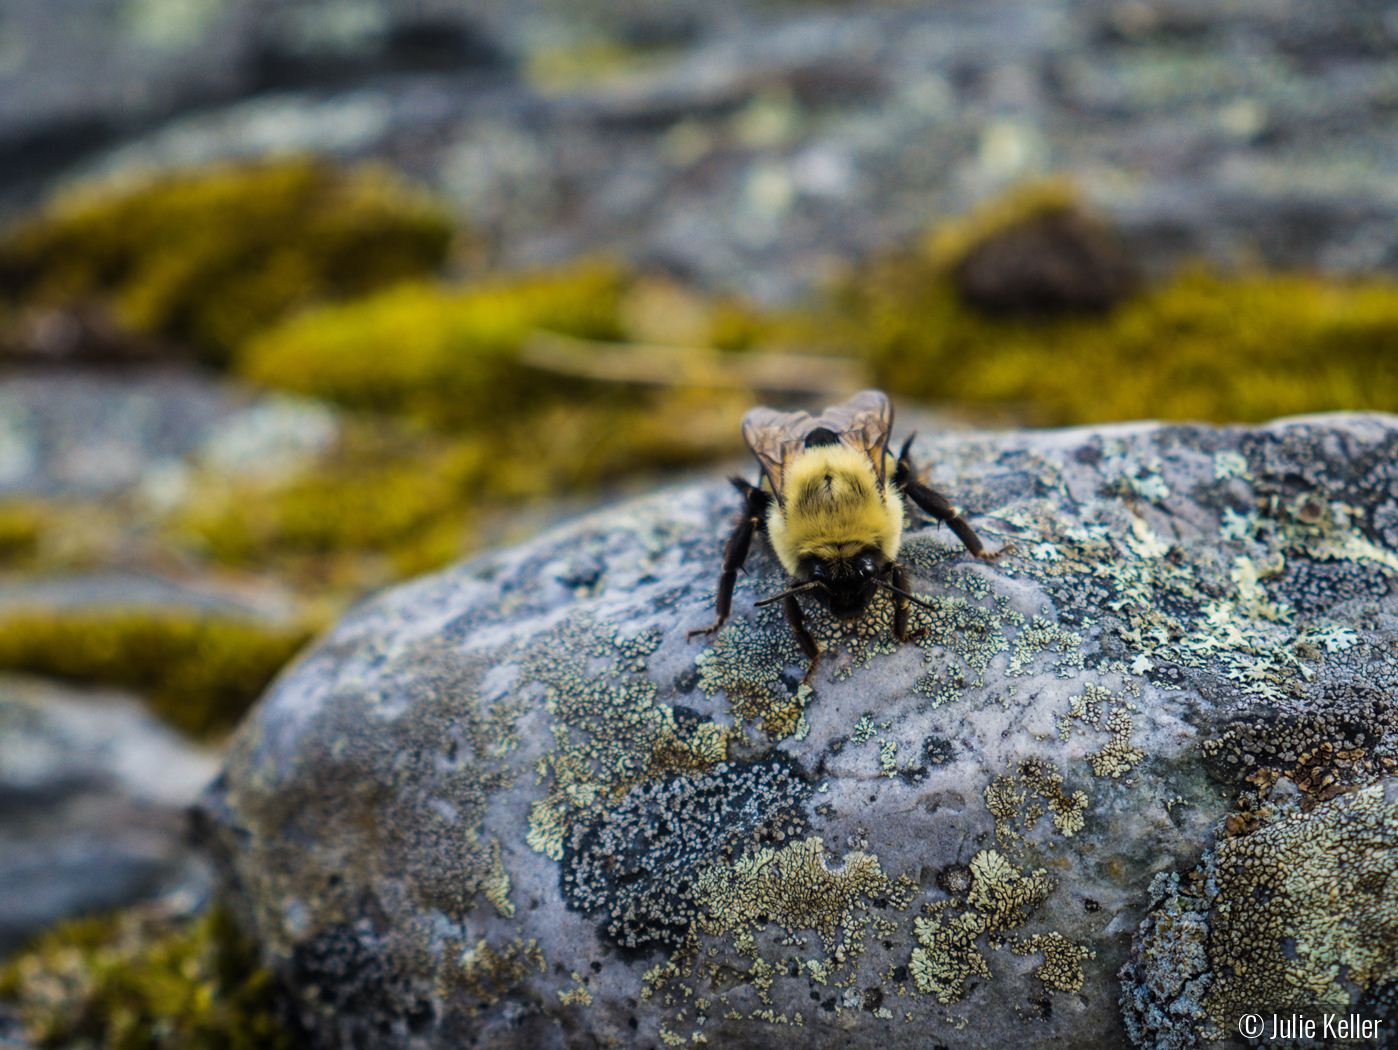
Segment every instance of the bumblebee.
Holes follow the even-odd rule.
[[[911,435],[896,458],[888,450],[894,407],[882,391],[865,390],[841,405],[827,407],[818,418],[804,412],[784,413],[765,407],[752,408],[743,419],[743,436],[762,469],[758,487],[736,476],[729,479],[744,498],[742,517],[727,541],[716,598],[717,619],[708,627],[689,632],[689,637],[716,632],[729,617],[737,572],[745,563],[755,531],[763,534],[792,581],[790,588],[756,602],[759,607],[780,601],[787,620],[810,663],[804,680],[808,682],[819,661],[821,651],[805,626],[797,595],[810,594],[840,620],[853,621],[862,616],[879,590],[888,591],[894,602],[893,634],[902,642],[917,637],[908,631],[908,603],[931,607],[911,594],[906,575],[896,560],[902,538],[907,500],[950,527],[971,554],[990,561],[1004,551],[988,554],[975,532],[944,496],[921,483],[910,457]]]

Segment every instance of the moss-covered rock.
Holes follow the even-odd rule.
[[[1057,425],[1141,418],[1258,421],[1280,415],[1343,409],[1392,410],[1398,406],[1398,375],[1384,364],[1398,340],[1398,284],[1383,278],[1343,282],[1312,275],[1257,273],[1223,274],[1195,268],[1122,299],[1128,284],[1108,262],[1083,261],[1076,275],[1058,273],[1052,259],[1032,273],[1031,259],[1009,263],[971,299],[1004,299],[1010,304],[997,316],[967,300],[967,272],[987,270],[1007,238],[1051,239],[1042,231],[1071,213],[1070,196],[1053,188],[1019,197],[939,232],[925,248],[870,263],[858,270],[836,298],[830,323],[837,342],[867,358],[876,383],[909,397],[1009,412],[1027,423]],[[1111,310],[1084,316],[1067,310],[1070,300]],[[1078,287],[1095,273],[1103,288]]]
[[[137,609],[102,611],[7,611],[0,616],[0,668],[84,682],[117,685],[145,694],[158,715],[194,736],[207,737],[230,729],[271,679],[311,637],[312,629],[306,626],[268,627],[246,620]]]
[[[57,305],[94,299],[108,301],[118,320],[133,330],[188,344],[205,360],[219,365],[251,334],[297,308],[323,301],[362,295],[384,285],[429,273],[443,264],[454,230],[443,211],[381,169],[367,168],[346,171],[321,161],[307,160],[211,168],[164,177],[143,188],[116,196],[85,196],[60,203],[0,241],[0,282],[11,305]]]
[[[1284,929],[1265,952],[1272,978],[1304,970],[1336,1008],[1386,993],[1392,967],[1356,928],[1325,940],[1332,892],[1366,894],[1364,917],[1388,931],[1392,804],[1349,790],[1393,768],[1397,558],[1391,547],[1398,418],[1355,414],[1240,428],[1140,424],[1074,431],[929,435],[913,452],[989,541],[1012,538],[1016,547],[989,566],[912,521],[899,554],[919,596],[904,644],[892,636],[893,605],[878,598],[859,621],[842,624],[812,602],[804,622],[826,655],[809,684],[799,679],[808,662],[779,608],[755,605],[787,584],[775,559],[753,552],[725,628],[701,642],[736,501],[723,483],[656,493],[364,602],[265,696],[230,747],[227,774],[203,800],[217,858],[239,918],[255,931],[308,1029],[334,1045],[513,1047],[593,1039],[599,1044],[926,1048],[929,1044],[1120,1049],[1129,1039],[1119,1000],[1129,932],[1151,909],[1154,876],[1195,867],[1214,833],[1239,836],[1234,894],[1256,915],[1277,916],[1247,885],[1300,858],[1324,875],[1324,842],[1343,842],[1354,873],[1287,888],[1308,961],[1290,969]],[[1274,793],[1287,777],[1314,807],[1299,833],[1232,831],[1237,785]],[[1237,999],[1204,1004],[1223,1029]]]
[[[738,424],[747,403],[745,395],[666,390],[612,395],[604,390],[573,402],[555,401],[472,433],[445,436],[362,419],[347,428],[341,448],[300,477],[270,485],[253,481],[204,485],[171,519],[166,532],[179,547],[226,564],[272,571],[301,583],[355,593],[443,565],[467,552],[477,541],[481,520],[541,499],[579,493],[631,475],[693,465],[739,449]]]
[[[46,516],[37,506],[18,502],[0,503],[0,565],[7,566],[21,565],[31,560],[38,552],[45,525]]]
[[[252,340],[238,355],[235,372],[251,381],[322,397],[355,407],[404,414],[433,425],[457,429],[481,427],[577,388],[520,366],[518,348],[530,334],[540,329],[599,340],[620,337],[617,309],[623,287],[621,270],[602,263],[462,290],[429,283],[406,284],[350,304],[307,313]]]
[[[25,1035],[40,1047],[88,1046],[111,1050],[292,1050],[298,1043],[279,1017],[269,973],[258,965],[255,948],[220,909],[196,919],[174,920],[141,910],[62,924],[0,968],[0,998],[14,1003]]]

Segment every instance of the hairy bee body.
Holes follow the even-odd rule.
[[[786,500],[773,500],[767,515],[766,532],[772,547],[788,573],[798,577],[800,559],[810,557],[838,563],[871,546],[893,561],[901,544],[905,511],[901,497],[893,486],[880,486],[867,457],[841,445],[815,446],[796,457],[788,476]]]
[[[730,479],[745,499],[743,515],[727,542],[716,600],[717,620],[690,635],[715,632],[728,619],[737,572],[745,562],[754,532],[762,533],[793,582],[791,587],[756,604],[779,602],[809,663],[807,681],[819,662],[819,649],[806,627],[796,595],[809,594],[841,620],[859,619],[881,588],[894,597],[894,636],[908,641],[908,603],[926,604],[910,594],[906,578],[897,561],[909,501],[950,526],[972,554],[989,559],[975,533],[943,496],[920,483],[910,459],[911,436],[896,458],[887,451],[894,410],[884,393],[869,389],[813,418],[805,412],[781,413],[765,407],[753,408],[744,419],[743,433],[763,472],[759,487],[737,477]]]

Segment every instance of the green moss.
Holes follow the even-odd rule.
[[[665,469],[706,461],[739,446],[739,422],[748,400],[741,394],[714,396],[682,391],[661,391],[539,406],[477,433],[445,436],[359,422],[348,427],[341,449],[311,473],[272,489],[218,484],[185,508],[172,527],[172,541],[218,560],[245,568],[273,568],[308,585],[358,592],[449,563],[471,549],[481,517],[533,500],[587,489],[637,471]]]
[[[0,242],[0,283],[16,301],[53,304],[94,298],[109,301],[117,317],[132,329],[191,344],[204,359],[219,364],[252,333],[297,308],[320,301],[362,295],[380,286],[433,271],[444,261],[453,230],[445,215],[378,169],[362,168],[347,172],[311,159],[270,164],[216,167],[168,177],[121,196],[63,202]]]
[[[16,612],[0,617],[0,668],[123,687],[144,693],[159,716],[196,737],[208,737],[230,729],[276,673],[305,644],[312,632],[306,627],[269,628],[238,620],[177,613],[114,610],[83,612]]]
[[[408,434],[397,428],[359,424],[349,425],[340,449],[311,472],[272,487],[254,482],[212,485],[182,509],[169,528],[172,542],[224,563],[252,569],[274,569],[305,585],[357,592],[385,584],[395,578],[435,568],[461,554],[470,543],[477,514],[483,453],[478,442]]]
[[[253,339],[237,356],[236,371],[249,380],[372,410],[404,414],[430,425],[452,429],[477,429],[546,401],[575,397],[582,383],[529,370],[518,361],[519,348],[531,333],[542,330],[589,339],[616,339],[621,336],[618,307],[625,283],[619,268],[593,262],[566,270],[461,289],[421,283],[406,284],[352,303],[306,313]]]
[[[10,566],[28,563],[36,556],[45,527],[45,515],[36,508],[23,504],[0,504],[0,566]]]
[[[1009,410],[1014,417],[1033,424],[1058,425],[1141,418],[1259,421],[1280,415],[1330,410],[1398,410],[1398,375],[1387,364],[1398,338],[1398,284],[1382,278],[1341,282],[1297,274],[1220,275],[1200,269],[1187,270],[1164,285],[1132,296],[1107,315],[1011,320],[984,316],[960,301],[950,271],[975,237],[1004,228],[1027,208],[1063,207],[1061,191],[1050,189],[949,229],[924,250],[870,264],[851,280],[834,305],[837,341],[868,359],[875,384],[909,397]]]
[[[0,997],[14,1002],[27,1037],[39,1047],[88,1046],[112,1050],[289,1050],[296,1045],[292,1034],[279,1022],[270,974],[258,965],[253,945],[242,936],[224,911],[217,909],[197,919],[178,922],[133,911],[106,918],[81,920],[61,925],[0,968]]]

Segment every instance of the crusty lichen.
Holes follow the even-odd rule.
[[[1130,743],[1135,724],[1130,714],[1135,705],[1123,699],[1119,702],[1101,683],[1090,682],[1085,684],[1083,693],[1070,698],[1067,714],[1056,719],[1060,739],[1067,741],[1073,732],[1073,720],[1079,721],[1083,728],[1110,734],[1110,739],[1099,749],[1085,756],[1096,776],[1120,779],[1145,758],[1145,752]]]
[[[1153,889],[1159,902],[1140,930],[1125,977],[1123,1001],[1129,1026],[1138,1046],[1192,1047],[1203,1041],[1229,1038],[1243,1013],[1345,1012],[1363,996],[1398,980],[1393,945],[1398,942],[1398,807],[1393,781],[1382,781],[1316,804],[1306,813],[1295,795],[1264,806],[1250,831],[1223,837],[1188,877],[1166,876]]]
[[[1353,988],[1367,989],[1398,978],[1392,947],[1398,940],[1398,804],[1380,783],[1323,803],[1304,816],[1279,807],[1276,818],[1249,835],[1226,839],[1218,846],[1212,869],[1220,905],[1227,903],[1227,913],[1211,925],[1210,958],[1217,976],[1203,1002],[1217,1030],[1234,1031],[1238,1017],[1263,1002],[1280,1010],[1313,1006],[1340,1009],[1351,1004]]]
[[[999,851],[989,849],[978,852],[970,861],[971,887],[963,905],[958,907],[951,901],[938,902],[932,906],[931,916],[915,920],[915,933],[920,946],[913,949],[910,968],[919,990],[936,996],[943,1003],[954,1003],[962,997],[965,980],[973,976],[990,977],[989,969],[974,941],[985,933],[1001,934],[1023,924],[1031,912],[1046,898],[1054,884],[1044,871],[1024,872]]]
[[[490,999],[506,993],[520,984],[532,973],[544,973],[548,968],[536,938],[519,938],[494,944],[483,938],[471,945],[460,947],[459,952],[446,951],[444,964],[439,972],[437,992],[444,995],[463,990],[474,999]]]
[[[1081,989],[1084,978],[1082,965],[1085,960],[1095,957],[1095,952],[1069,941],[1060,933],[1054,932],[1013,939],[1012,951],[1017,955],[1027,955],[1041,953],[1044,957],[1044,962],[1032,972],[1034,976],[1042,980],[1047,987],[1064,992],[1075,992]]]
[[[1341,501],[1323,498],[1313,487],[1305,500],[1278,496],[1292,482],[1264,473],[1233,451],[1217,452],[1214,467],[1217,483],[1231,486],[1221,508],[1221,537],[1208,536],[1167,544],[1152,526],[1171,499],[1158,457],[1149,456],[1150,438],[1138,443],[1123,439],[1096,440],[1086,451],[1102,480],[1101,497],[1084,505],[1075,520],[1068,520],[1047,500],[1024,500],[1001,514],[1008,523],[1040,537],[1030,548],[1034,571],[1062,608],[1090,623],[1101,620],[1134,654],[1128,669],[1167,688],[1183,686],[1185,669],[1224,674],[1241,691],[1267,703],[1307,695],[1326,666],[1364,668],[1383,656],[1358,633],[1344,624],[1317,622],[1314,615],[1345,596],[1336,574],[1370,581],[1370,593],[1386,595],[1398,572],[1396,556],[1367,537],[1364,513]],[[1232,508],[1244,491],[1259,508],[1241,515]],[[1277,454],[1262,441],[1252,447],[1256,458]],[[1057,487],[1053,464],[1040,464],[1044,476]],[[1217,506],[1217,493],[1199,492],[1205,505]],[[1108,758],[1117,767],[1125,756],[1118,746]],[[1278,444],[1303,438],[1303,427],[1292,436],[1273,440]]]
[[[790,929],[816,929],[832,952],[839,947],[838,936],[858,898],[883,895],[889,886],[876,857],[856,850],[845,854],[837,870],[828,866],[824,841],[818,837],[809,837],[775,849],[765,848],[746,854],[732,863],[711,865],[699,876],[697,898],[704,912],[699,929],[710,934],[736,933],[747,927],[761,927],[771,922]]]
[[[789,631],[756,629],[741,618],[730,622],[696,658],[700,689],[709,694],[723,692],[739,718],[757,723],[770,739],[779,740],[796,732],[803,709],[812,695],[809,686],[793,686],[784,676],[785,667],[796,665],[804,658]]]
[[[1359,683],[1347,683],[1324,690],[1310,709],[1299,712],[1262,710],[1228,724],[1221,732],[1203,742],[1202,749],[1209,769],[1228,786],[1264,795],[1283,777],[1302,791],[1304,808],[1398,770],[1398,755],[1393,753],[1398,740],[1398,708],[1382,690]]]
[[[581,814],[595,814],[631,787],[681,772],[703,772],[727,758],[729,732],[708,720],[692,718],[657,700],[657,685],[644,675],[644,657],[660,643],[660,634],[653,630],[628,640],[600,631],[585,620],[572,620],[564,624],[547,643],[524,654],[522,684],[536,682],[543,686],[546,707],[554,719],[555,747],[539,760],[539,775],[553,780],[549,794],[532,806],[527,840],[532,849],[561,860],[568,829]],[[610,658],[600,671],[588,662]]]

